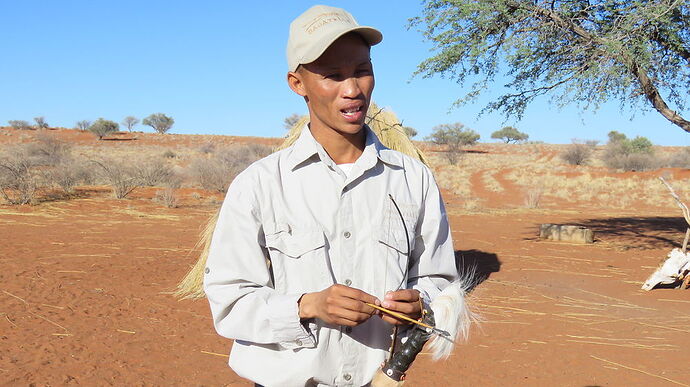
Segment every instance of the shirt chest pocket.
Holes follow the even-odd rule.
[[[386,259],[386,269],[389,276],[387,280],[389,283],[386,290],[390,290],[391,280],[393,285],[404,282],[408,267],[411,263],[411,253],[414,249],[415,245],[417,220],[418,218],[417,207],[413,205],[409,205],[399,204],[400,212],[394,207],[388,209],[384,211],[384,215],[378,230],[376,237],[381,253]]]
[[[327,270],[326,239],[323,230],[317,227],[293,227],[287,224],[276,224],[265,228],[265,243],[268,251],[273,273],[275,289],[284,294],[308,291],[319,291],[327,286],[326,280],[330,277]]]

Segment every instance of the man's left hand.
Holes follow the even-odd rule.
[[[402,314],[417,321],[422,315],[420,296],[419,291],[414,289],[405,289],[386,293],[385,297],[382,303],[382,307]],[[385,321],[395,325],[406,325],[411,323],[407,321],[399,319],[385,313],[381,312],[381,318]]]

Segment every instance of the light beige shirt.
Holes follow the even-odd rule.
[[[438,188],[429,169],[419,161],[383,146],[366,125],[366,147],[346,177],[306,127],[294,145],[256,162],[236,177],[228,190],[212,240],[204,284],[217,333],[235,340],[228,363],[237,374],[265,386],[290,386],[321,385],[360,386],[368,384],[385,357],[390,343],[392,326],[375,316],[355,328],[330,325],[318,319],[299,321],[297,301],[303,293],[320,291],[337,283],[360,289],[382,300],[386,291],[415,287],[429,301],[457,275],[449,226]],[[408,246],[405,230],[408,234],[411,254],[408,262]]]

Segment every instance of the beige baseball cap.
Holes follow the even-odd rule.
[[[299,65],[313,62],[321,56],[332,43],[340,37],[350,32],[355,32],[359,34],[372,46],[382,41],[383,37],[381,32],[374,28],[366,26],[360,26],[351,14],[344,9],[321,5],[315,5],[296,18],[290,25],[290,30],[287,48],[287,58],[289,71],[295,71]]]

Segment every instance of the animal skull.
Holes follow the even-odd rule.
[[[668,257],[645,282],[642,287],[643,290],[649,291],[659,284],[671,284],[681,280],[687,275],[690,270],[690,253],[683,253],[679,248],[674,248],[668,255]]]

